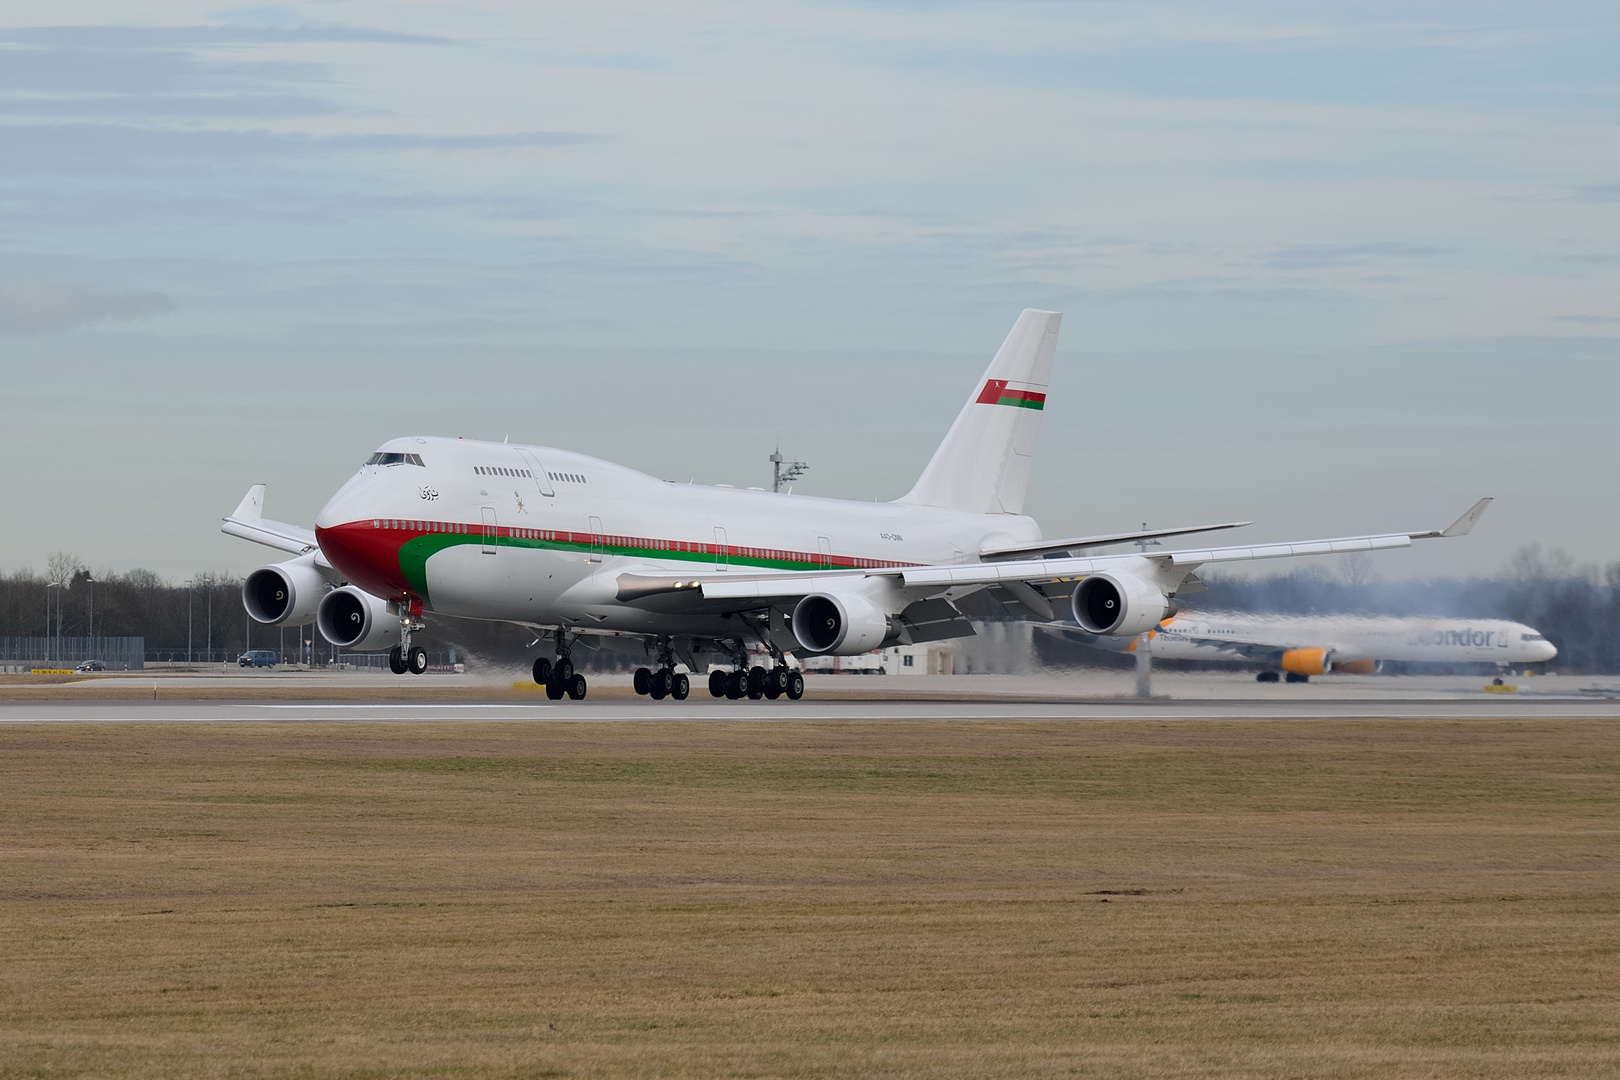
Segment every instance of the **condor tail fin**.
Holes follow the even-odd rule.
[[[980,513],[1021,514],[1050,376],[1061,318],[1060,313],[1030,309],[1023,311],[911,492],[896,501]]]

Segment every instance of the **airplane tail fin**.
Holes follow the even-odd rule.
[[[1027,308],[1023,311],[914,487],[898,501],[980,513],[1021,514],[1051,371],[1061,314]]]

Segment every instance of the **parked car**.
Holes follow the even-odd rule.
[[[274,667],[277,661],[276,653],[272,650],[251,650],[239,655],[239,667]]]
[[[96,660],[88,660],[82,662],[77,665],[75,670],[78,672],[96,672],[105,671],[105,665],[102,661]]]

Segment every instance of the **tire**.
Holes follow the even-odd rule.
[[[570,659],[565,656],[558,659],[553,665],[553,677],[566,686],[571,680],[575,671]]]
[[[766,678],[765,669],[757,666],[748,670],[746,678],[746,694],[752,700],[758,700],[764,697]]]
[[[765,684],[763,694],[766,699],[775,700],[779,698],[783,692],[773,675],[765,680]]]
[[[790,671],[788,675],[787,686],[784,692],[789,699],[796,701],[803,697],[805,688],[803,674],[797,671]]]
[[[769,673],[767,693],[773,684],[778,694],[786,691],[790,669],[784,665],[775,668]]]
[[[547,698],[554,701],[562,699],[565,692],[564,687],[561,681],[554,678],[546,682],[546,694]]]
[[[550,680],[552,669],[551,661],[545,657],[539,657],[534,661],[532,670],[535,683],[539,685],[546,685]]]
[[[573,700],[583,700],[587,693],[587,682],[583,675],[575,673],[567,684],[567,694]]]
[[[712,697],[718,698],[726,696],[726,672],[718,670],[711,670],[708,677],[709,691]]]
[[[1286,676],[1286,682],[1291,683],[1304,683],[1309,682],[1309,676],[1292,672],[1288,672]]]
[[[685,673],[677,673],[673,677],[670,693],[675,700],[685,700],[690,694],[690,679]]]
[[[725,678],[725,696],[731,700],[737,700],[743,697],[746,692],[746,675],[741,669],[727,674]]]
[[[1263,683],[1274,683],[1279,681],[1279,676],[1277,672],[1269,671],[1263,671],[1256,675],[1256,681]]]
[[[649,681],[648,696],[655,700],[661,700],[668,695],[668,691],[663,680],[658,676],[662,673],[654,673]]]
[[[411,674],[418,675],[424,674],[428,666],[428,660],[425,650],[420,645],[411,649],[407,657],[407,667]]]
[[[652,674],[652,686],[659,698],[667,696],[672,691],[674,675],[672,670],[664,668]]]
[[[640,667],[633,673],[633,687],[636,694],[642,696],[648,695],[651,689],[652,673],[648,668]]]
[[[389,651],[389,666],[391,671],[396,675],[406,673],[406,667],[402,647],[396,645]]]

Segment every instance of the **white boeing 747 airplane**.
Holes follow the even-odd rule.
[[[1446,530],[1139,554],[1080,554],[1110,544],[1236,527],[1239,523],[1049,540],[1022,510],[1059,329],[1057,312],[1024,311],[913,488],[894,502],[870,503],[675,483],[562,449],[424,436],[399,438],[382,445],[320,511],[314,531],[263,518],[264,485],[255,485],[222,530],[293,554],[293,559],[256,569],[243,584],[247,613],[265,625],[315,623],[327,641],[348,650],[390,650],[394,671],[424,672],[427,654],[411,640],[430,616],[506,621],[552,636],[556,655],[534,661],[534,676],[552,698],[586,696],[586,679],[574,670],[570,650],[582,635],[640,636],[657,663],[637,673],[637,688],[658,697],[688,695],[688,676],[717,660],[733,670],[711,669],[708,688],[718,697],[800,697],[804,680],[785,660],[789,653],[856,655],[884,646],[970,635],[974,629],[952,602],[986,588],[1046,620],[1063,601],[1088,632],[1134,638],[1175,613],[1176,591],[1195,586],[1200,564],[1405,547],[1416,539],[1466,534],[1489,501],[1482,500]],[[772,667],[747,667],[751,647],[772,656]]]
[[[1145,652],[1154,659],[1221,661],[1264,665],[1258,681],[1273,682],[1284,676],[1291,683],[1333,671],[1371,675],[1384,661],[1515,664],[1544,662],[1557,656],[1557,649],[1544,636],[1525,624],[1510,621],[1346,616],[1272,616],[1198,612],[1166,618],[1158,626],[1132,640],[1091,634],[1070,623],[1046,624],[1048,629],[1110,652]]]

